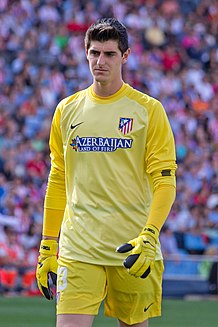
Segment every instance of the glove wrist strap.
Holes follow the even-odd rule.
[[[143,230],[140,234],[141,235],[149,237],[152,237],[155,241],[155,243],[157,243],[159,235],[159,230],[153,225],[148,225],[150,224],[146,225],[145,226]]]
[[[58,247],[58,243],[54,240],[42,240],[40,244],[40,254],[47,256],[49,256],[56,255],[57,253]]]

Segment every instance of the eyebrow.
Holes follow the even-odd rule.
[[[111,50],[107,50],[109,51],[103,51],[103,53],[108,54],[117,54],[117,51]],[[96,49],[90,49],[90,52],[94,52],[99,53],[102,52]]]

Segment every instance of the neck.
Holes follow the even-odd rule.
[[[109,84],[105,84],[100,82],[94,81],[93,84],[93,90],[97,96],[103,97],[107,97],[112,95],[119,91],[119,90],[122,86],[123,85],[123,81],[121,80],[120,82],[115,84],[111,83]]]

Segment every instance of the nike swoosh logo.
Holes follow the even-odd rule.
[[[75,129],[75,128],[85,122],[81,122],[76,124],[75,125],[71,124],[71,129]]]
[[[155,303],[151,303],[149,306],[144,308],[144,312],[145,312]]]

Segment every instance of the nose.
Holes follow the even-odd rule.
[[[103,66],[105,63],[105,61],[104,54],[100,54],[98,58],[97,63],[99,66]]]

